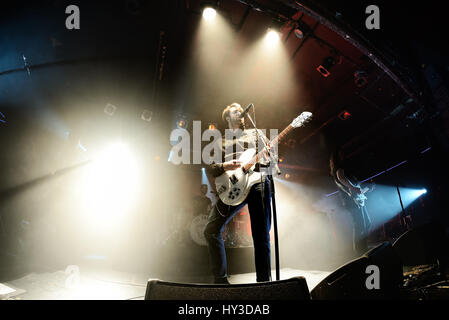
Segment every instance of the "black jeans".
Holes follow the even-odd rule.
[[[351,210],[351,214],[353,222],[353,250],[355,254],[359,256],[364,254],[368,249],[368,237],[369,229],[371,225],[371,221],[367,211],[366,206],[360,207],[354,206],[353,210]]]
[[[232,218],[244,205],[248,204],[251,224],[251,229],[254,247],[256,274],[256,282],[271,281],[270,237],[269,233],[271,228],[271,202],[270,183],[268,179],[264,181],[253,185],[245,201],[241,204],[237,206],[230,206],[225,204],[219,199],[211,211],[208,218],[208,222],[205,228],[204,234],[207,241],[212,271],[216,281],[227,277],[227,265],[225,248],[222,233],[225,226]]]

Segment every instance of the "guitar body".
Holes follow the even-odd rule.
[[[362,193],[360,194],[356,194],[352,195],[352,197],[355,202],[359,208],[365,206],[365,202],[367,199],[367,197]]]
[[[240,168],[234,170],[230,170],[215,178],[215,184],[218,195],[222,202],[228,205],[235,206],[241,204],[246,198],[252,186],[261,180],[261,172],[253,172],[254,166],[246,173]],[[242,167],[252,159],[256,152],[256,149],[249,149],[242,153],[238,160],[242,161]]]
[[[362,192],[358,193],[357,193],[350,191],[350,194],[349,194],[358,207],[360,208],[365,206],[365,202],[368,198],[365,196],[365,192],[366,193],[373,191],[368,188],[361,188],[360,191]]]

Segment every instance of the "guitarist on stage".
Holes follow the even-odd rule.
[[[204,234],[207,241],[214,282],[218,284],[229,284],[227,277],[227,266],[225,248],[222,233],[225,226],[242,207],[247,204],[249,210],[255,258],[256,276],[256,282],[271,281],[270,239],[271,215],[270,181],[263,173],[261,181],[253,185],[247,197],[241,204],[234,206],[224,204],[219,198],[210,212]],[[222,118],[235,134],[232,139],[223,139],[222,144],[222,163],[215,163],[208,166],[206,170],[209,175],[216,177],[222,175],[225,171],[239,168],[242,164],[237,160],[242,152],[249,148],[255,148],[262,143],[258,139],[263,139],[267,145],[269,141],[263,133],[254,129],[245,129],[243,114],[243,108],[236,102],[223,109]],[[269,165],[267,159],[261,159],[258,163],[256,170],[264,171],[263,169]]]
[[[353,250],[356,255],[359,256],[363,254],[368,250],[367,239],[370,227],[371,227],[371,220],[366,207],[365,200],[367,199],[364,194],[373,190],[374,188],[374,184],[369,188],[362,188],[360,184],[356,178],[350,174],[349,169],[345,167],[342,161],[343,156],[341,151],[336,150],[330,157],[330,174],[339,188],[340,190],[340,195],[343,205],[351,214],[353,222]]]

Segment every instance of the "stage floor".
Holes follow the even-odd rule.
[[[91,270],[80,268],[79,273],[68,270],[61,270],[53,272],[39,273],[31,273],[17,279],[11,281],[5,282],[0,285],[0,299],[5,300],[98,300],[143,300],[146,288],[146,283],[149,278],[154,278],[167,281],[173,281],[177,279],[166,279],[149,275],[121,272],[110,270]],[[299,276],[305,277],[310,291],[323,279],[331,272],[319,271],[298,270],[285,268],[280,270],[280,276],[281,280]],[[231,284],[254,283],[256,277],[255,273],[239,274],[231,275],[229,279]],[[210,283],[210,278],[206,277],[194,277],[189,279],[179,279],[179,282],[196,283]],[[273,279],[277,278],[273,269]]]

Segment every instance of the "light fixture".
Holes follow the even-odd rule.
[[[279,41],[280,37],[280,33],[283,22],[277,18],[273,18],[270,26],[267,30],[267,33],[265,39],[267,44],[271,45],[270,46],[274,45]]]
[[[176,117],[176,127],[180,129],[187,129],[188,125],[189,124],[187,115],[183,113],[178,113]]]
[[[293,25],[294,30],[293,31],[296,37],[300,39],[304,38],[304,35],[312,33],[312,31],[309,26],[305,23],[299,20],[297,21],[295,21]]]
[[[335,65],[336,61],[334,57],[330,56],[327,56],[323,61],[323,63],[319,66],[318,66],[316,70],[324,77],[328,77],[331,73],[330,72],[331,68]]]
[[[179,121],[178,119],[177,126],[179,128],[185,128],[187,124],[185,120],[184,119],[180,119]]]
[[[208,21],[212,21],[215,19],[217,12],[217,5],[216,1],[205,1],[200,3],[200,7],[202,12],[202,16],[204,20]]]
[[[211,21],[215,19],[216,15],[216,11],[215,9],[210,7],[206,7],[203,11],[202,15],[205,20],[207,21]]]
[[[209,123],[208,125],[208,129],[211,130],[216,130],[217,128],[217,127],[216,123]]]
[[[272,45],[276,44],[279,40],[280,39],[279,32],[275,30],[269,29],[266,36],[266,40],[268,44]]]
[[[141,113],[141,118],[142,120],[150,122],[152,118],[153,112],[149,110],[145,110],[147,109],[143,110],[142,115]]]
[[[362,87],[366,85],[368,81],[368,78],[366,72],[361,70],[359,70],[354,73],[354,82],[357,87]]]
[[[105,106],[104,111],[104,113],[110,116],[113,116],[117,108],[117,107],[113,105],[110,103],[109,103]]]
[[[346,110],[344,110],[337,116],[342,120],[346,120],[350,118],[352,116],[351,113]]]

